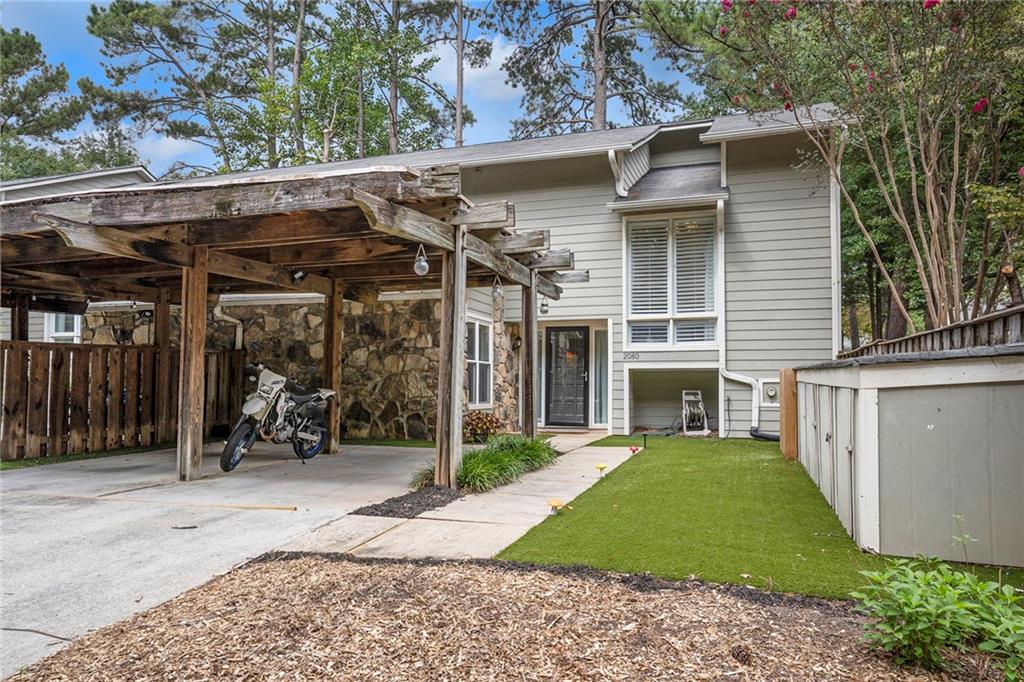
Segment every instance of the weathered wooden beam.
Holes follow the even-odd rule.
[[[0,297],[0,306],[13,309],[19,304],[18,299],[22,297],[28,297],[28,310],[44,312],[63,313],[78,315],[84,314],[89,304],[84,300],[75,300],[65,297],[58,298],[42,296],[34,296],[27,294],[5,294]]]
[[[340,453],[341,423],[341,404],[343,367],[342,362],[342,351],[344,328],[344,318],[343,314],[345,287],[342,280],[333,279],[331,294],[325,298],[324,336],[324,379],[329,389],[335,391],[335,399],[330,401],[327,412],[328,430],[327,453]]]
[[[462,429],[465,371],[466,279],[467,253],[465,246],[467,231],[465,226],[455,227],[454,250],[443,254],[442,271],[442,312],[439,359],[438,406],[436,436],[435,484],[458,489],[457,475],[462,459],[463,436]]]
[[[498,234],[484,240],[489,244],[506,255],[530,253],[550,248],[550,232],[546,230],[537,230],[535,231],[517,232],[510,235]]]
[[[201,478],[203,437],[206,328],[207,316],[207,299],[208,247],[200,246],[194,248],[192,265],[184,270],[182,282],[181,341],[180,350],[177,458],[179,481],[189,481]]]
[[[0,243],[0,260],[5,266],[44,263],[50,263],[92,260],[96,258],[95,252],[68,246],[60,236],[49,237],[25,238],[6,240]],[[151,237],[173,241],[185,241],[187,237],[187,227],[183,225],[168,225],[164,226],[141,228],[131,232],[137,236]]]
[[[338,242],[325,242],[311,245],[287,246],[279,246],[269,250],[269,262],[282,265],[331,265],[348,261],[371,261],[381,257],[406,252],[410,249],[409,244],[388,244],[378,237]]]
[[[171,291],[163,287],[160,291],[154,307],[153,327],[154,331],[154,342],[157,347],[157,381],[155,419],[156,443],[165,443],[171,439],[173,429],[171,421],[171,402],[173,398],[170,394],[171,378],[170,313]]]
[[[151,302],[156,300],[157,292],[154,288],[128,284],[112,284],[57,274],[23,270],[5,269],[3,287],[15,290],[35,293],[44,292],[64,294],[101,300],[133,300]]]
[[[536,253],[533,253],[526,257],[522,257],[522,262],[531,269],[541,272],[548,272],[563,269],[570,270],[574,269],[574,256],[571,250],[567,249],[559,249]]]
[[[522,407],[521,411],[522,419],[521,429],[524,436],[528,438],[536,438],[536,418],[534,394],[534,385],[536,361],[537,329],[537,288],[535,284],[538,275],[534,270],[531,274],[533,281],[530,286],[522,286],[522,325],[521,332],[522,344],[520,350],[521,357]]]
[[[559,272],[551,272],[546,274],[546,278],[555,284],[585,283],[589,282],[589,270],[583,270],[581,271]]]
[[[110,226],[145,225],[182,222],[186,223],[314,210],[326,210],[351,207],[350,191],[357,189],[386,199],[406,202],[425,201],[458,195],[460,190],[459,175],[445,168],[425,171],[417,178],[410,171],[380,170],[355,174],[300,178],[274,181],[272,175],[261,181],[218,184],[216,178],[205,180],[45,199],[8,202],[0,207],[0,223],[4,234],[38,232],[41,228],[31,220],[32,213],[40,212],[87,224]]]
[[[507,201],[497,201],[462,207],[450,218],[446,222],[455,225],[467,225],[471,230],[478,229],[512,228],[515,224],[515,205]]]
[[[29,341],[29,297],[27,294],[19,293],[12,296],[11,305],[11,339],[17,341]]]
[[[205,244],[215,248],[305,243],[339,239],[360,232],[367,232],[363,213],[354,207],[341,211],[295,213],[212,221],[193,225],[188,242],[194,245]]]
[[[132,232],[113,228],[92,226],[50,215],[36,213],[34,218],[56,230],[69,246],[106,254],[179,267],[187,267],[194,257],[193,252],[194,248],[202,248],[150,237],[135,236]],[[293,273],[286,268],[222,252],[210,252],[207,259],[209,272],[219,275],[327,295],[330,291],[330,282],[325,278],[315,275]]]

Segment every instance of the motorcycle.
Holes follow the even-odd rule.
[[[257,389],[247,397],[242,409],[242,414],[225,444],[220,460],[220,467],[225,472],[230,472],[240,463],[258,437],[265,441],[282,444],[290,440],[295,453],[303,463],[320,453],[327,442],[328,428],[325,414],[329,401],[336,398],[334,391],[320,388],[312,391],[268,369],[262,364],[246,365],[251,372],[259,372],[258,377],[250,376],[250,381],[257,381]]]

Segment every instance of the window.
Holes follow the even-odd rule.
[[[683,216],[630,222],[627,227],[628,307],[628,339],[630,344],[682,345],[715,342],[715,218],[711,215]]]
[[[492,402],[492,329],[490,324],[474,320],[468,320],[467,328],[466,350],[470,408],[481,408],[490,407]]]
[[[45,327],[45,339],[51,342],[74,343],[79,343],[81,339],[81,316],[64,313],[47,313]]]

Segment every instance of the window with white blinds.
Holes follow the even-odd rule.
[[[627,226],[628,334],[630,344],[682,345],[715,342],[716,295],[715,288],[715,219],[713,215],[683,216],[630,222]]]

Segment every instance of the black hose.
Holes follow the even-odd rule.
[[[763,440],[776,442],[780,441],[780,436],[777,434],[764,433],[760,432],[759,427],[752,427],[750,430],[750,434],[753,438]]]

